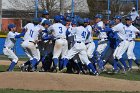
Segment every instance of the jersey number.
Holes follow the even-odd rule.
[[[30,36],[32,37],[33,36],[33,32],[35,31],[31,30],[30,31]]]
[[[81,38],[86,38],[86,32],[84,30],[81,35],[83,37]]]
[[[63,27],[59,27],[60,31],[59,32],[61,35],[63,33],[62,28]]]

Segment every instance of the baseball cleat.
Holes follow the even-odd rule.
[[[23,65],[25,64],[21,64],[20,66],[19,64],[19,67],[21,71],[22,72],[26,72],[27,70],[26,66]]]
[[[61,70],[60,69],[60,73],[66,73],[67,69],[66,67]]]

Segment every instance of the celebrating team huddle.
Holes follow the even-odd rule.
[[[71,15],[62,16],[64,15],[58,15],[54,16],[53,24],[50,20],[48,11],[44,10],[41,18],[35,18],[29,23],[24,26],[23,30],[20,34],[16,32],[16,27],[13,23],[8,25],[9,32],[6,39],[3,51],[4,55],[8,56],[11,62],[11,63],[7,71],[13,71],[14,68],[18,61],[18,58],[12,50],[15,44],[17,38],[23,37],[21,45],[29,59],[28,61],[21,65],[20,64],[21,71],[28,71],[33,72],[38,71],[39,63],[42,62],[42,66],[41,67],[40,72],[45,72],[49,71],[59,73],[65,73],[70,71],[73,73],[91,74],[96,76],[107,70],[105,67],[108,61],[112,66],[112,73],[117,73],[121,72],[126,74],[127,72],[132,70],[132,64],[133,60],[140,68],[140,64],[136,58],[133,51],[135,46],[135,41],[136,35],[140,35],[140,31],[132,25],[133,23],[132,19],[129,15],[125,19],[126,23],[124,25],[122,22],[122,17],[119,15],[115,15],[114,19],[105,24],[102,20],[104,15],[100,14],[95,15],[95,21],[93,25],[90,24],[91,20],[88,18],[82,18],[78,16],[71,17]],[[93,41],[93,34],[96,34],[98,37],[98,45],[96,49],[95,44]],[[123,58],[124,53],[126,53],[128,58],[127,61]]]

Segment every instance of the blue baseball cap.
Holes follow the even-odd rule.
[[[40,18],[33,18],[32,21],[36,23],[39,23],[40,22]]]
[[[66,21],[64,20],[62,20],[61,23],[65,26],[66,25]]]
[[[77,25],[77,21],[76,20],[72,20],[72,24],[71,22],[72,25]]]
[[[84,18],[84,23],[89,23],[90,21],[90,19],[88,18]]]
[[[103,17],[103,15],[101,14],[97,14],[96,13],[95,18],[99,18],[102,19]]]
[[[84,24],[84,20],[81,18],[78,19],[78,24]]]
[[[49,12],[46,10],[45,10],[41,13],[44,15],[49,15]]]
[[[117,14],[114,18],[114,19],[118,19],[121,20],[122,18],[122,16],[118,15]]]
[[[109,25],[115,25],[115,21],[113,20],[112,19],[109,23]]]
[[[51,25],[51,22],[48,20],[44,20],[42,24],[49,25]]]
[[[132,18],[129,16],[128,15],[125,19],[125,20],[129,20],[132,21]]]
[[[9,24],[8,25],[8,29],[10,29],[16,27],[16,25],[12,23],[11,23]]]
[[[71,22],[71,17],[67,16],[66,19],[67,22]]]
[[[61,17],[59,15],[55,15],[57,16],[54,16],[54,21],[60,22],[61,21]]]
[[[65,17],[63,15],[59,15],[61,19],[61,20],[65,20]]]

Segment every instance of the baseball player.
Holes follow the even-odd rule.
[[[62,18],[58,15],[57,14],[54,18],[54,22],[56,22],[48,28],[48,31],[51,31],[53,36],[55,37],[55,43],[53,51],[53,57],[54,67],[57,73],[59,70],[59,65],[58,67],[59,62],[59,58],[61,54],[61,59],[64,59],[66,55],[68,48],[68,44],[66,38],[66,34],[67,28],[63,25],[60,23],[61,19]]]
[[[26,54],[29,58],[30,59],[31,67],[32,68],[31,71],[35,71],[36,69],[36,65],[37,63],[40,59],[40,55],[37,49],[38,36],[40,31],[40,29],[39,24],[38,26],[39,21],[36,17],[34,20],[33,18],[33,23],[29,23],[24,27],[26,30],[26,32],[24,36],[23,41],[21,45],[24,49]]]
[[[105,50],[107,46],[108,40],[107,41],[107,36],[106,32],[102,32],[102,29],[103,31],[105,27],[103,21],[101,21],[103,17],[101,14],[97,14],[95,17],[95,21],[96,23],[97,24],[93,25],[93,29],[98,35],[98,40],[99,38],[98,45],[97,49],[95,53],[95,54],[97,58],[97,63],[99,67],[99,71],[103,71],[104,67],[103,66],[103,61],[101,57],[102,57],[102,54]]]
[[[113,32],[115,33],[116,31],[117,37],[117,41],[118,39],[120,43],[119,44],[115,50],[113,54],[114,59],[113,64],[114,62],[114,70],[117,74],[118,70],[117,65],[118,60],[123,64],[124,68],[123,74],[124,73],[126,73],[126,71],[128,68],[128,67],[124,59],[123,57],[122,59],[122,55],[126,52],[127,48],[127,47],[129,43],[126,38],[125,28],[124,30],[125,26],[124,26],[121,21],[122,17],[119,15],[117,15],[113,18],[115,18],[116,25],[113,27],[112,28]]]
[[[111,21],[110,21],[103,31],[104,32],[106,32],[108,36],[109,44],[109,46],[107,50],[105,51],[107,51],[105,55],[103,56],[104,66],[105,66],[108,61],[110,62],[113,67],[112,59],[113,60],[114,60],[113,55],[114,51],[116,48],[118,44],[116,39],[116,35],[111,28],[115,26],[115,21],[113,20]],[[124,69],[123,68],[119,62],[118,61],[117,65],[120,69]]]
[[[10,72],[13,71],[14,68],[18,61],[18,58],[13,51],[14,46],[16,41],[16,38],[21,37],[18,35],[20,34],[16,32],[16,28],[15,24],[8,24],[8,26],[9,32],[5,41],[5,42],[3,50],[4,55],[5,55],[10,59],[11,63],[8,69],[6,70]]]
[[[71,31],[74,31],[70,33],[76,34],[75,35],[75,39],[73,40],[75,40],[75,44],[74,45],[68,52],[66,56],[66,59],[64,60],[63,69],[62,68],[61,72],[66,72],[67,68],[66,68],[68,61],[69,60],[75,56],[77,53],[79,56],[81,61],[85,63],[89,69],[91,69],[93,74],[96,75],[98,75],[98,73],[90,61],[89,61],[86,50],[85,42],[87,35],[88,32],[87,31],[83,26],[84,26],[84,20],[83,19],[79,19],[78,22],[79,26],[74,28],[75,29]]]
[[[93,37],[92,39],[93,35],[92,28],[90,25],[90,19],[89,18],[85,18],[84,21],[84,25],[88,33],[88,36],[85,42],[85,44],[87,48],[87,54],[90,59],[94,58],[93,57],[93,53],[95,49],[95,43],[93,41]]]
[[[137,59],[136,61],[136,58],[134,54],[134,50],[133,52],[135,46],[135,42],[134,39],[136,38],[136,34],[140,33],[140,32],[137,28],[132,25],[133,20],[132,19],[132,18],[128,16],[128,18],[127,16],[125,20],[126,20],[125,30],[127,37],[127,39],[129,42],[127,50],[128,61],[129,65],[129,70],[133,69],[132,68],[132,61],[134,61],[137,65],[139,68],[140,64],[138,61]]]

